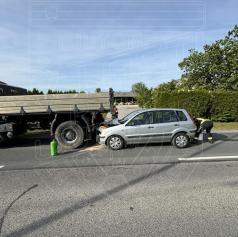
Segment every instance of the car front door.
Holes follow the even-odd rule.
[[[126,138],[128,144],[143,143],[148,143],[152,139],[154,131],[153,116],[153,112],[149,111],[147,112],[143,112],[137,115],[132,119],[125,125],[125,129],[124,131]]]

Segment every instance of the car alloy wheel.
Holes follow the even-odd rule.
[[[109,147],[114,150],[118,150],[122,148],[123,144],[123,142],[122,138],[121,138],[118,136],[113,136],[109,138],[108,143]]]
[[[187,138],[185,136],[181,135],[176,138],[176,142],[177,146],[182,147],[184,147],[187,143]]]
[[[186,134],[182,133],[180,133],[176,135],[175,136],[173,139],[173,145],[174,145],[178,148],[184,148],[188,146],[189,142],[189,138]]]

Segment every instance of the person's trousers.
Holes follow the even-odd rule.
[[[209,142],[213,142],[213,138],[211,132],[211,131],[213,127],[213,122],[211,121],[204,121],[200,126],[200,127],[197,132],[197,136],[198,135],[204,131],[206,131],[206,132],[208,136],[208,140]]]

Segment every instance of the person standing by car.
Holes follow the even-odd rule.
[[[112,110],[112,115],[114,119],[117,118],[118,118],[118,110],[116,106],[114,104]]]
[[[194,121],[197,127],[197,129],[195,137],[197,137],[198,138],[200,134],[204,131],[206,131],[206,132],[208,136],[208,141],[209,143],[213,143],[213,137],[211,133],[211,131],[213,127],[213,122],[211,120],[204,118],[194,118]]]

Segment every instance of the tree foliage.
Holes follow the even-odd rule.
[[[179,63],[179,67],[183,70],[182,86],[186,88],[191,89],[203,88],[209,90],[238,90],[238,26],[236,25],[228,34],[224,39],[218,40],[210,45],[205,45],[202,52],[199,52],[193,49],[189,50],[190,55],[183,60],[183,61]]]
[[[101,91],[101,88],[96,88],[95,92],[98,93],[102,92]]]
[[[227,122],[238,121],[238,104],[237,102],[238,92],[228,92],[224,91],[222,92],[202,90],[182,91],[161,91],[157,89],[153,91],[153,107],[163,108],[183,108],[187,110],[190,114],[196,117],[205,117],[210,118],[214,121]]]
[[[61,91],[63,90],[55,90],[49,89],[47,93],[48,94],[73,94],[78,92],[75,90]]]
[[[44,94],[43,91],[41,91],[35,88],[31,89],[33,90],[29,90],[28,89],[27,94],[32,95],[39,95]]]
[[[159,91],[173,91],[177,89],[178,89],[178,81],[176,80],[172,80],[168,82],[161,83],[157,88]]]
[[[152,104],[152,89],[150,89],[142,82],[138,82],[140,83],[133,84],[132,87],[132,91],[135,95],[137,103],[142,107],[150,107]]]

